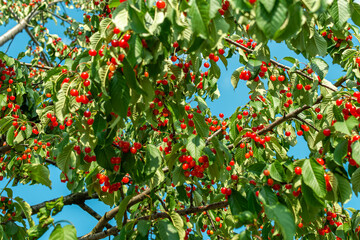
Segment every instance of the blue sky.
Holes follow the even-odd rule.
[[[220,63],[221,72],[221,76],[218,82],[219,88],[221,95],[219,99],[212,102],[208,101],[208,105],[215,116],[220,113],[224,113],[225,117],[229,117],[235,111],[237,107],[245,104],[249,101],[248,94],[249,90],[244,81],[240,81],[236,90],[231,86],[230,78],[234,70],[240,66],[237,55],[228,60],[228,70]],[[53,183],[51,190],[44,186],[40,185],[25,186],[21,185],[13,188],[14,196],[20,196],[31,205],[39,203],[50,199],[69,194],[65,184],[59,182],[60,171],[56,168],[50,165],[51,179]],[[64,210],[55,217],[55,221],[66,219],[72,222],[75,226],[77,230],[78,236],[88,233],[96,223],[97,221],[87,213],[83,211],[79,206],[64,206]],[[278,61],[287,56],[292,56],[297,58],[302,62],[307,62],[303,57],[292,52],[283,44],[270,43],[271,56],[276,57]],[[25,31],[17,35],[10,48],[8,54],[13,57],[17,57],[18,53],[24,51],[23,47],[25,42],[29,41],[29,38]],[[298,137],[298,144],[289,150],[289,155],[293,155],[297,158],[303,158],[308,156],[309,152],[303,137]],[[331,65],[331,58],[329,57],[324,59],[329,63],[330,67],[329,72],[326,78],[329,80],[335,80],[344,74],[339,66]],[[91,207],[97,211],[101,215],[111,209],[95,199],[85,202]],[[65,41],[66,37],[62,33],[64,29],[62,26],[53,24],[55,22],[51,22],[45,25],[50,31],[51,34],[57,34]],[[79,21],[83,20],[83,13],[79,11],[66,9],[67,13]],[[345,206],[360,209],[360,202],[355,197]],[[12,22],[5,27],[0,26],[0,33],[3,33],[16,24]],[[8,43],[0,47],[0,51],[5,52],[8,46]],[[51,230],[40,239],[48,239]],[[1,189],[6,183],[5,179],[0,184]],[[24,57],[24,61],[29,60]],[[116,224],[113,221],[109,223]],[[285,60],[283,63],[286,64]]]

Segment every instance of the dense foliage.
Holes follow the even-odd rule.
[[[116,239],[202,239],[204,232],[212,239],[359,239],[359,210],[343,207],[352,197],[360,192],[360,123],[360,53],[359,48],[360,4],[350,0],[115,0],[57,0],[52,2],[37,0],[0,0],[0,24],[19,23],[0,36],[1,47],[24,29],[32,40],[23,46],[24,52],[14,57],[0,51],[0,179],[8,183],[0,193],[0,239],[36,239],[51,230],[50,239],[101,239],[114,234]],[[227,58],[239,58],[239,66],[229,80],[235,89],[240,81],[246,81],[251,101],[240,107],[230,116],[213,116],[206,102],[219,98],[218,81],[221,74],[219,66],[228,66]],[[54,165],[62,171],[59,180],[68,186],[70,195],[32,206],[13,194],[9,184],[42,184],[51,188],[48,165]],[[90,233],[81,237],[77,236],[74,226],[54,223],[53,217],[69,204],[77,204],[99,220]],[[285,43],[289,49],[305,57],[308,62],[304,64],[291,57],[283,58],[284,65],[272,59],[268,44],[270,40]],[[296,159],[286,153],[300,137],[305,139],[311,154],[305,159]],[[64,35],[72,41],[68,45],[45,27],[51,18],[67,27]],[[94,197],[113,208],[100,218],[85,202]],[[330,66],[324,59],[327,55],[344,70],[343,77],[335,79],[327,75]],[[85,13],[83,22],[75,21],[60,8],[79,8]],[[20,62],[23,57],[31,57],[31,63]],[[108,222],[114,217],[118,226],[111,226]],[[35,213],[39,219],[37,225],[32,218]]]

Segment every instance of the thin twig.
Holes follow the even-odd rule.
[[[6,55],[7,53],[10,48],[10,47],[12,44],[14,40],[15,36],[14,36],[8,46],[5,52]]]
[[[232,44],[246,51],[251,53],[255,51],[246,47],[228,38],[225,38],[225,40],[231,44]],[[270,59],[270,61],[272,64],[284,69],[288,70],[292,69],[291,68],[272,59]],[[313,82],[315,80],[310,76],[309,76],[301,71],[302,70],[296,70],[293,72],[300,75],[303,77],[304,77]],[[319,82],[318,84],[323,87],[327,88],[332,91],[336,91],[336,90],[330,87]]]
[[[298,120],[311,127],[316,131],[319,132],[319,130],[314,126],[305,120],[297,116],[293,117]]]

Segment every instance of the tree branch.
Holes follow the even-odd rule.
[[[226,201],[221,201],[223,202],[218,202],[210,204],[204,206],[192,207],[187,209],[177,210],[175,212],[182,216],[201,212],[206,211],[223,208],[228,206],[228,202]],[[80,240],[96,240],[105,238],[105,237],[113,235],[118,233],[118,231],[119,231],[117,227],[114,227],[102,232],[84,235],[84,236],[77,238]],[[168,213],[164,212],[159,212],[151,215],[145,216],[135,219],[135,223],[141,220],[154,220],[160,218],[168,218],[170,217]]]
[[[28,14],[25,18],[20,20],[19,23],[9,30],[4,34],[0,36],[0,47],[2,46],[8,41],[14,37],[19,33],[23,31],[26,27],[29,21],[41,12],[37,10],[39,8],[36,8]],[[64,1],[62,0],[56,0],[53,2],[48,4],[48,7],[50,7],[58,3]],[[41,6],[40,4],[39,7]]]
[[[91,232],[83,236],[84,237],[86,237],[98,232],[102,231],[102,230],[108,221],[115,217],[119,210],[119,206],[116,207],[109,211],[104,214],[96,225],[92,230]],[[151,192],[154,189],[150,189],[150,188],[146,190],[130,199],[130,200],[128,204],[127,209],[139,202],[143,201]]]
[[[80,193],[74,193],[63,197],[63,201],[64,205],[70,205],[75,204],[82,203],[87,200],[91,199],[95,199],[99,196],[95,193],[90,196],[89,196],[88,192],[82,192]],[[49,200],[36,205],[31,206],[32,211],[32,215],[37,214],[41,208],[45,207],[47,202],[53,202],[58,200],[60,198],[54,198],[56,199]],[[22,214],[22,217],[25,218],[25,216],[26,215]]]
[[[319,132],[319,130],[314,126],[305,120],[297,116],[294,117],[294,118],[311,127],[316,131]]]
[[[225,38],[225,40],[231,44],[232,44],[246,51],[251,53],[255,51],[246,47],[228,38]],[[284,69],[288,70],[292,69],[291,68],[272,59],[270,59],[270,61],[272,64]],[[313,82],[314,80],[312,77],[304,73],[300,70],[296,70],[293,72],[300,75],[303,77],[304,77]],[[319,82],[318,84],[323,87],[327,88],[332,91],[336,91],[336,90],[330,87]]]

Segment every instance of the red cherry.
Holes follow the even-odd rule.
[[[158,9],[164,9],[166,7],[166,3],[164,1],[160,0],[156,2],[156,5]]]
[[[91,118],[87,120],[87,123],[88,125],[92,125],[94,123],[94,119]]]
[[[295,174],[300,175],[302,174],[302,171],[301,167],[295,167],[295,171],[294,169],[295,173]]]
[[[120,29],[115,27],[113,31],[114,34],[119,34],[121,32]]]
[[[266,170],[263,171],[263,172],[265,176],[269,176],[270,175],[270,171],[266,169]]]
[[[341,99],[337,99],[336,101],[336,105],[339,106],[341,105],[343,101]]]
[[[70,95],[72,96],[76,96],[74,97],[78,96],[79,92],[77,91],[79,90],[73,89],[70,90]]]
[[[298,226],[300,228],[304,227],[303,226],[303,223],[299,223]]]
[[[325,129],[324,128],[323,133],[325,136],[330,136],[331,132],[331,130],[329,129]]]
[[[278,78],[279,81],[284,81],[285,80],[285,76],[284,75],[280,75]]]
[[[251,4],[256,4],[254,3],[258,0],[249,0],[250,5]]]
[[[297,84],[296,88],[299,90],[301,90],[303,87],[303,85],[301,84]]]
[[[317,161],[320,165],[324,165],[325,162],[324,161],[322,158],[318,158],[316,159]]]
[[[81,78],[85,80],[88,79],[89,75],[87,72],[82,72],[81,74]]]
[[[86,116],[87,118],[91,116],[91,112],[89,111],[85,111],[84,114],[85,118]]]
[[[87,81],[84,81],[83,85],[86,87],[88,87],[90,85],[90,81],[89,80],[85,80]]]
[[[86,152],[84,153],[90,153],[91,152],[91,148],[89,147],[85,147],[84,151]]]
[[[130,39],[131,37],[131,35],[130,34],[125,34],[123,38],[127,43]]]
[[[122,182],[126,184],[129,182],[129,178],[127,177],[123,177]]]
[[[96,56],[97,55],[97,51],[93,49],[89,50],[89,55],[92,56]]]
[[[138,151],[137,150],[135,147],[131,147],[130,150],[131,153],[134,154]]]

